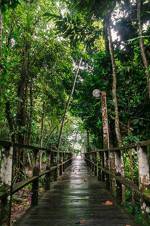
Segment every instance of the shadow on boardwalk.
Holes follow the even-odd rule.
[[[114,205],[111,196],[102,183],[98,181],[96,177],[91,176],[87,170],[86,165],[84,161],[81,157],[74,158],[74,160],[70,170],[65,173],[60,179],[57,184],[55,184],[49,192],[46,192],[40,201],[38,206],[32,209],[15,224],[15,226],[74,226],[78,225],[97,226],[131,226],[135,225],[128,215],[125,212]],[[108,199],[110,202],[106,202]]]

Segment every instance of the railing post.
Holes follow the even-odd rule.
[[[54,171],[54,181],[57,181],[58,175],[58,171],[57,167]]]
[[[105,167],[108,171],[109,169],[109,153],[107,150],[105,153]],[[109,191],[110,189],[110,175],[107,173],[105,173],[105,177],[106,187]]]
[[[109,156],[109,170],[111,171],[112,175],[111,177],[110,175],[110,186],[113,196],[115,196],[116,185],[116,181],[114,177],[115,171],[115,153],[110,151]]]
[[[68,159],[69,161],[68,161],[68,168],[71,164],[72,160],[71,160],[72,154],[70,153],[68,154]],[[70,160],[69,160],[70,159]]]
[[[64,172],[65,168],[65,164],[63,164],[62,167],[62,172]],[[65,162],[65,154],[63,152],[63,162]]]
[[[48,163],[46,167],[46,170],[49,170],[49,174],[48,172],[45,176],[45,190],[50,190],[51,173],[50,171],[51,163],[51,152],[49,152],[48,155]]]
[[[71,152],[70,157],[71,157],[70,164],[71,165],[73,160],[72,157],[73,159],[73,154]]]
[[[54,166],[54,153],[52,151],[51,156],[51,166]]]
[[[102,181],[102,169],[101,171],[102,163],[102,157],[101,152],[96,154],[100,155],[99,156],[100,161],[98,163],[98,180],[101,181]]]
[[[85,156],[87,165],[89,168],[89,161],[86,160],[90,158],[88,158],[89,154],[86,153]]]
[[[37,176],[37,179],[34,180],[32,184],[32,193],[31,204],[32,206],[36,206],[38,203],[38,196],[39,184],[39,180],[38,175],[39,177],[39,171],[40,171],[38,166],[35,166],[33,169],[33,176]]]
[[[55,165],[54,160],[54,152],[51,152],[51,166],[54,166]],[[52,179],[50,180],[54,180],[54,172],[51,172],[51,175]]]
[[[142,193],[146,191],[150,186],[150,174],[149,170],[148,153],[148,146],[146,147],[138,146],[137,149],[138,159],[138,163],[139,179],[139,188]],[[141,198],[141,209],[144,214],[147,214],[147,209],[149,209],[146,202]]]
[[[94,171],[94,175],[97,176],[97,161],[98,163],[97,157],[97,153],[95,151],[94,156],[94,164],[95,162]]]
[[[5,221],[6,223],[8,220],[8,202],[7,195],[5,196],[3,196],[0,201],[0,209],[1,213],[0,220],[0,225],[3,225]]]
[[[66,155],[67,154],[63,153],[63,160],[65,163],[66,159]],[[63,167],[63,172],[64,172],[66,168],[66,164],[64,164]]]
[[[122,152],[119,150],[115,152],[115,163],[116,175],[119,176],[124,176],[124,168],[123,159]],[[120,181],[116,181],[116,196],[118,203],[124,203],[125,201],[125,186],[121,184],[121,182]]]
[[[37,150],[33,150],[34,160],[34,166],[38,165],[39,164],[38,161],[38,156],[39,150],[35,149]]]
[[[60,160],[59,165],[60,163],[59,170],[59,175],[61,176],[63,171],[62,168],[63,158],[62,160],[63,156],[62,158],[62,153],[60,153]]]
[[[96,172],[97,170],[96,175],[99,181],[99,154],[100,153],[96,152],[96,165],[97,165],[96,170]]]
[[[105,176],[104,171],[100,168],[104,168],[104,152],[100,152],[98,153],[100,161],[98,163],[98,179],[99,181],[103,181],[104,183],[105,179]]]
[[[2,150],[2,158],[1,173],[1,178],[2,184],[4,184],[10,186],[11,186],[12,169],[13,153],[13,147],[11,146],[12,147],[8,146],[10,147],[4,147]]]
[[[4,186],[7,194],[7,188],[11,193],[12,183],[13,165],[13,153],[14,149],[13,146],[6,146],[2,148],[2,155],[1,172],[1,181]],[[6,223],[7,221],[9,226],[10,222],[11,210],[12,194],[10,194],[10,200],[8,200],[8,196],[6,195],[3,196],[0,201],[0,206],[1,214],[0,221],[4,222],[3,221],[3,219]]]
[[[146,189],[150,184],[150,178],[149,167],[148,158],[147,149],[144,147],[142,147],[138,146],[137,149],[138,157],[138,161],[139,177],[139,189],[142,190]]]
[[[101,154],[102,161],[101,162],[102,165],[101,165],[104,169],[105,165],[105,153],[103,151]],[[105,173],[102,169],[101,171],[102,179],[103,183],[105,180]]]
[[[63,154],[65,153],[62,153],[61,162],[62,162],[61,169],[61,176],[63,173],[63,167],[64,157],[63,159],[64,155]]]
[[[95,163],[95,153],[92,153],[92,161],[94,164],[92,164],[92,171],[95,177],[95,165],[94,166]]]
[[[46,166],[46,170],[49,170],[49,174],[48,172],[45,176],[45,190],[47,190],[45,191],[50,190],[51,174],[50,171],[50,167],[48,166]]]
[[[132,148],[128,150],[129,156],[130,165],[131,179],[134,184],[134,163],[133,156],[135,151],[136,150]],[[135,203],[135,193],[133,189],[132,191],[132,204],[134,207]]]
[[[92,167],[91,160],[92,162],[91,155],[93,154],[89,153],[88,152],[88,156],[87,156],[89,160],[89,162],[88,166],[91,171],[92,171]]]
[[[31,202],[31,206],[36,206],[38,203],[38,198],[39,182],[39,178],[38,178],[40,170],[38,160],[38,156],[39,150],[34,150],[34,165],[35,165],[33,169],[33,176],[37,176],[37,179],[34,180],[32,184],[32,189]]]
[[[59,175],[58,163],[57,160],[58,160],[57,157],[57,153],[55,153],[55,157],[53,158],[55,158],[56,168],[54,171],[54,181],[57,181],[57,179]]]
[[[93,171],[93,164],[91,163],[93,159],[92,154],[93,156],[93,153],[89,153],[89,158],[90,162],[89,163],[89,167],[91,171],[92,173]]]

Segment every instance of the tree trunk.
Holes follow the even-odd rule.
[[[122,142],[121,134],[120,129],[119,112],[118,107],[117,90],[117,82],[116,65],[114,55],[114,50],[112,41],[112,37],[110,23],[108,26],[108,34],[109,46],[109,50],[111,59],[112,69],[112,80],[113,78],[112,85],[112,96],[114,105],[115,115],[115,131],[118,144],[120,146]]]
[[[11,141],[14,142],[15,142],[15,132],[14,134],[15,130],[15,123],[11,113],[11,108],[10,103],[8,100],[5,105],[5,111],[6,117],[8,124],[10,133]]]
[[[1,61],[2,55],[2,29],[3,23],[2,14],[2,10],[0,6],[0,59]],[[1,5],[1,0],[0,1],[0,5]],[[2,62],[0,62],[0,63],[1,63]]]
[[[109,19],[109,15],[108,15],[104,17],[103,30],[103,35],[105,43],[105,49],[108,54],[109,52],[109,44],[108,35],[108,31],[107,27],[108,29]]]
[[[142,2],[141,0],[137,0],[137,15],[139,35],[139,41],[141,53],[143,63],[145,70],[147,82],[148,94],[150,99],[150,79],[149,66],[145,51],[144,45],[144,41],[142,35],[143,34],[142,29],[141,14],[141,10]]]
[[[16,119],[17,133],[17,142],[21,144],[27,144],[28,142],[28,131],[29,127],[28,120],[28,113],[27,109],[28,99],[28,95],[29,83],[30,75],[29,77],[30,71],[29,72],[30,60],[29,53],[31,46],[31,44],[29,39],[28,36],[31,32],[30,27],[30,19],[29,14],[28,12],[26,19],[26,26],[24,40],[24,44],[22,48],[22,65],[20,75],[20,79],[18,83],[18,89],[17,93],[18,99],[18,103]],[[22,169],[23,167],[24,157],[23,150],[22,148],[17,151],[18,157],[18,168]],[[29,10],[30,8],[30,1],[28,1],[27,3],[28,5]]]
[[[106,92],[102,91],[101,94],[101,107],[102,117],[103,133],[103,148],[107,148],[108,149],[110,148],[110,144],[109,131],[108,119],[107,108],[107,101]]]
[[[26,109],[27,97],[28,89],[27,91],[28,75],[28,70],[27,53],[27,48],[25,47],[23,55],[23,59],[22,68],[21,76],[20,80],[18,84],[18,103],[17,116],[18,138],[18,143],[25,144],[25,138],[26,130],[25,132],[26,127],[27,115]]]
[[[16,139],[18,143],[22,144],[26,144],[27,138],[27,127],[28,129],[27,122],[27,110],[26,105],[27,107],[28,91],[29,74],[28,67],[29,69],[28,60],[28,53],[29,49],[28,48],[28,44],[26,43],[23,51],[22,62],[22,68],[20,78],[18,85],[18,90],[17,94],[18,98],[18,103],[16,119],[17,133]],[[24,156],[23,152],[24,152],[22,148],[21,148],[17,150],[17,154],[18,168],[23,169]]]
[[[43,139],[44,125],[44,119],[45,113],[44,115],[45,106],[45,102],[43,102],[42,109],[41,122],[41,128],[40,141],[40,147],[43,147]]]
[[[33,109],[33,83],[32,78],[30,78],[29,87],[29,118],[28,122],[29,120],[28,125],[28,133],[27,140],[27,144],[30,144],[31,142],[31,137],[32,127],[32,123]]]
[[[80,69],[81,64],[82,62],[82,58],[81,58],[76,72],[75,75],[73,83],[71,92],[69,97],[68,98],[64,111],[64,112],[61,123],[59,133],[58,139],[57,150],[58,154],[57,157],[59,160],[59,150],[61,139],[63,129],[66,117],[66,114],[70,104],[71,100],[72,97],[75,89],[77,79]]]

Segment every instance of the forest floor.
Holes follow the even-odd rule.
[[[13,196],[13,200],[11,214],[11,219],[12,225],[22,216],[23,216],[30,207],[31,205],[31,188],[25,188],[19,191]],[[43,190],[41,187],[39,190],[39,196],[42,196]]]

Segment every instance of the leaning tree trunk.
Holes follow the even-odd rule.
[[[73,83],[71,92],[69,97],[68,98],[64,111],[64,112],[61,123],[58,137],[57,151],[58,153],[57,157],[59,161],[59,148],[60,146],[62,133],[64,125],[66,118],[66,114],[68,110],[71,100],[72,97],[75,89],[77,79],[80,69],[81,64],[82,62],[82,58],[81,58],[76,72]]]
[[[111,30],[110,21],[108,24],[108,31],[109,49],[111,59],[112,69],[112,96],[114,105],[115,115],[115,131],[118,144],[118,146],[121,146],[122,142],[122,140],[120,128],[119,112],[118,107],[117,90],[117,77],[116,66],[114,54],[114,50],[113,46]],[[120,158],[119,159],[120,163],[122,167],[121,168],[120,175],[124,176],[124,168],[123,161],[122,157]],[[110,163],[114,165],[115,163],[115,158],[114,153],[110,153]],[[126,186],[122,185],[122,199],[124,203],[125,197],[125,187]],[[113,179],[112,181],[112,186],[115,187],[116,185],[116,184],[114,185]],[[122,156],[121,151],[120,152],[120,156]],[[111,170],[111,166],[110,164],[110,168]]]
[[[28,46],[26,42],[23,52],[22,61],[22,66],[20,78],[18,85],[18,90],[17,94],[18,98],[18,105],[17,109],[16,122],[17,132],[16,141],[21,144],[26,144],[27,139],[27,107],[26,109],[28,98],[28,84],[29,80],[28,61]],[[21,148],[17,150],[17,156],[18,168],[22,170],[24,158],[23,149],[24,148]]]
[[[144,41],[142,36],[143,34],[142,29],[141,14],[141,10],[142,2],[141,0],[137,0],[137,15],[139,35],[139,41],[141,53],[143,63],[145,70],[147,82],[148,94],[150,99],[150,77],[149,66],[145,51],[144,45]]]
[[[112,69],[112,80],[113,78],[112,85],[112,94],[114,106],[115,114],[115,131],[118,144],[120,146],[122,142],[121,134],[120,129],[119,112],[118,107],[117,90],[117,82],[116,65],[114,55],[114,50],[112,41],[112,37],[110,24],[108,24],[108,34],[109,46],[109,50],[111,59]]]

